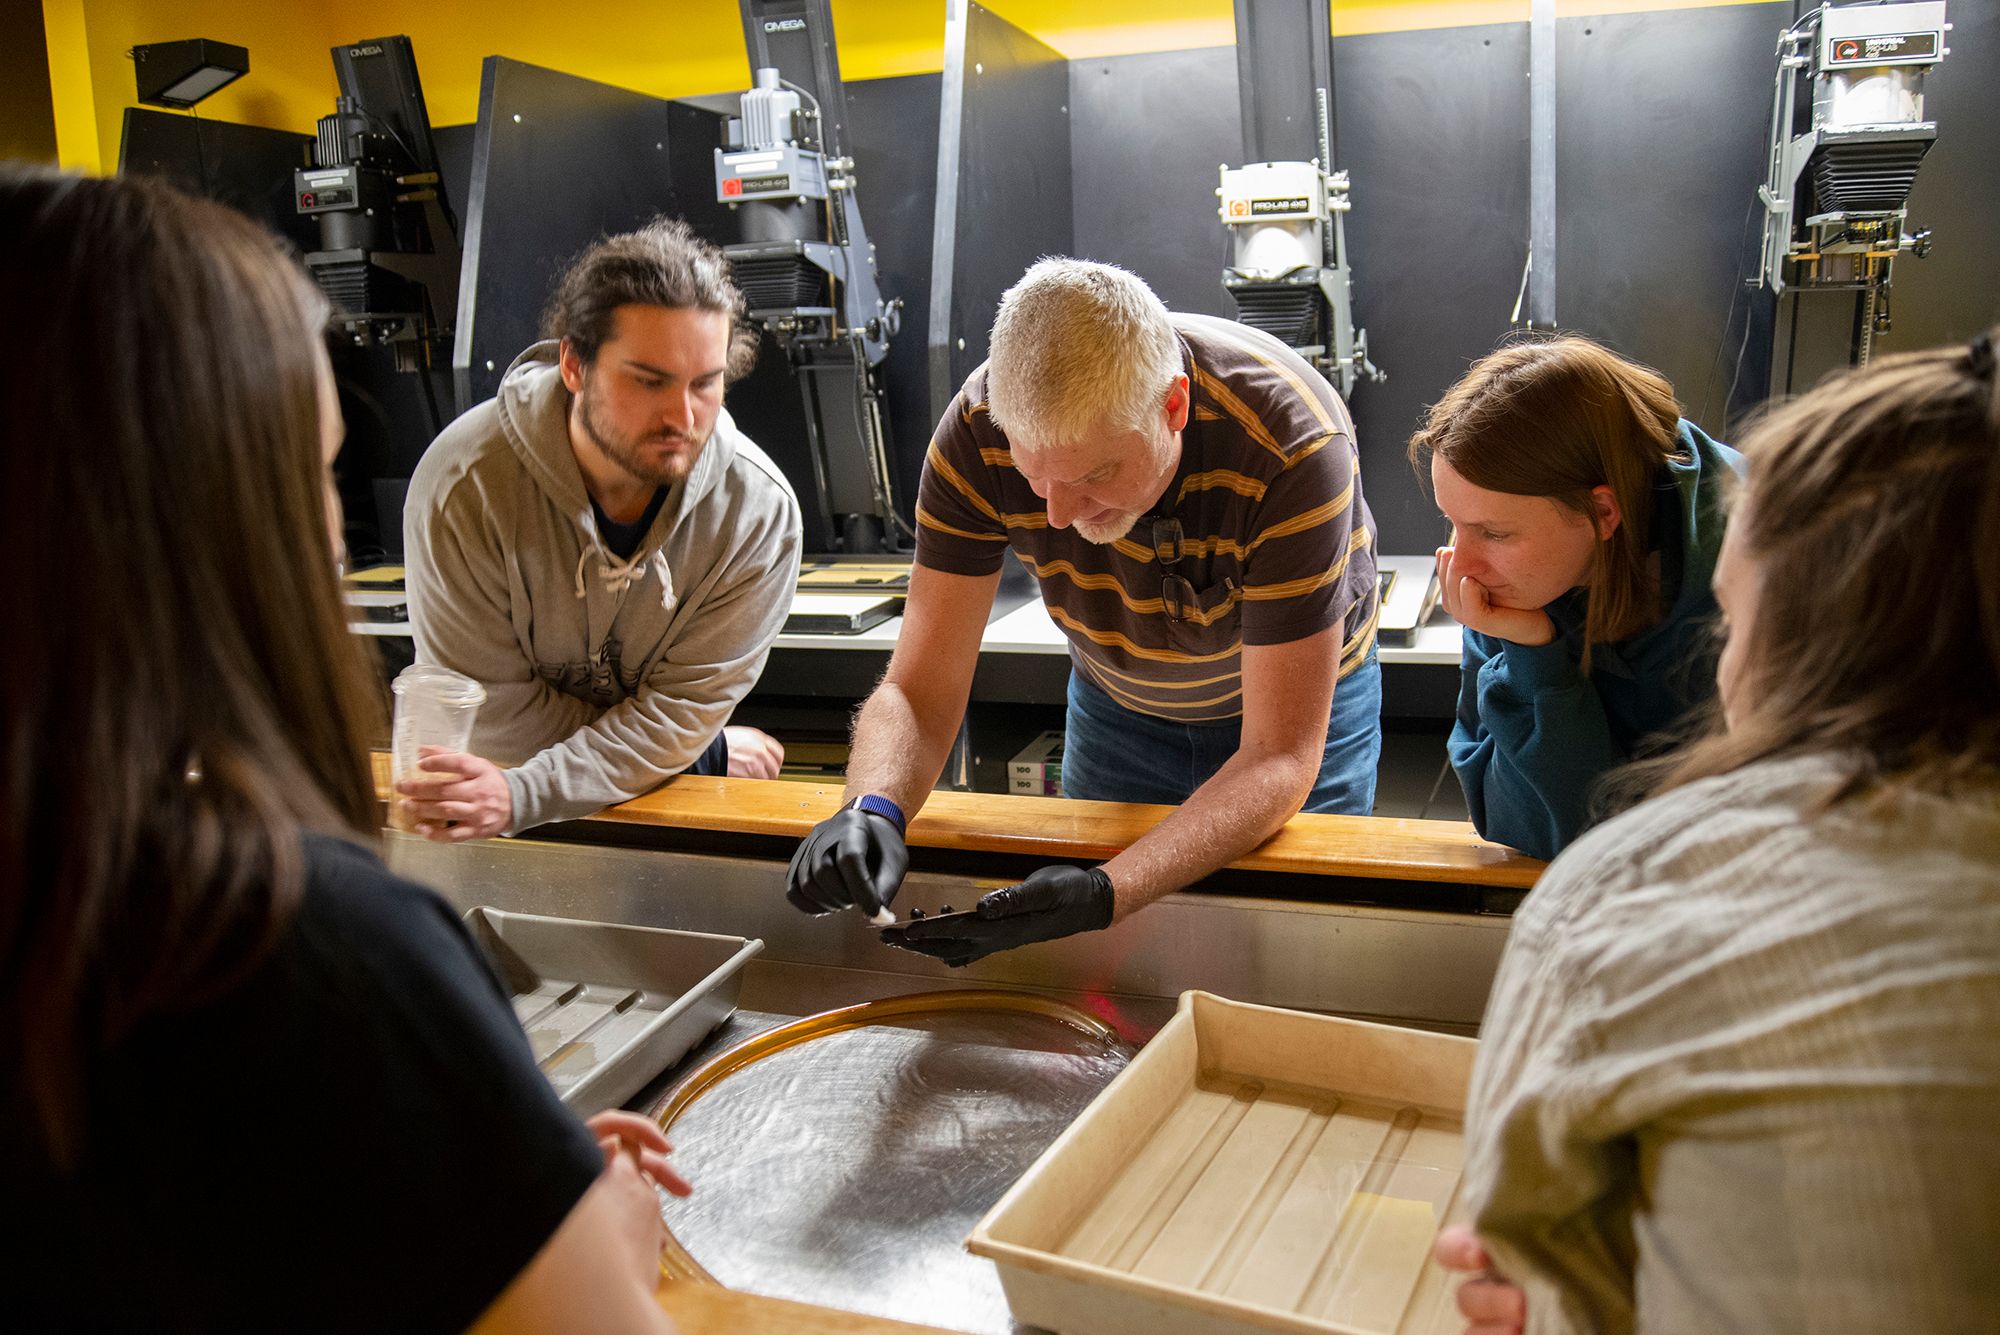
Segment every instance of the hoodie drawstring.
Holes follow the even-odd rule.
[[[578,521],[589,541],[580,553],[574,577],[574,594],[580,601],[587,597],[585,569],[590,557],[595,553],[603,568],[598,572],[608,592],[615,596],[623,596],[633,583],[643,580],[649,566],[657,569],[662,585],[661,606],[671,609],[673,598],[671,571],[663,548],[654,548],[649,557],[637,551],[629,558],[617,558],[603,546],[592,516],[586,512]]]

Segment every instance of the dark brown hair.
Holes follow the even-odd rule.
[[[1584,646],[1586,659],[1591,645],[1622,640],[1659,620],[1658,581],[1650,570],[1652,494],[1676,448],[1680,413],[1671,384],[1657,372],[1623,358],[1585,337],[1567,335],[1508,344],[1483,358],[1432,407],[1409,445],[1409,460],[1427,486],[1429,458],[1439,456],[1472,485],[1491,491],[1546,498],[1594,521],[1593,487],[1609,486],[1618,503],[1621,522],[1609,539],[1597,543],[1587,594]]]
[[[733,281],[728,262],[719,249],[699,239],[685,221],[660,218],[637,231],[606,237],[584,250],[562,275],[543,318],[543,337],[566,340],[586,367],[594,366],[598,352],[611,335],[616,308],[626,305],[646,305],[721,313],[729,316],[733,327],[725,374],[731,382],[740,379],[754,367],[761,335],[747,320],[745,299]]]
[[[1761,574],[1755,617],[1729,631],[1750,638],[1743,669],[1747,699],[1726,731],[1717,710],[1705,738],[1656,768],[1655,792],[1785,754],[1833,750],[1851,759],[1848,777],[1827,801],[1900,786],[1948,793],[1969,777],[1991,780],[2000,766],[2000,414],[1990,333],[1981,343],[1890,356],[1840,376],[1757,420],[1742,439],[1750,478],[1736,499],[1730,538]]]
[[[378,823],[365,746],[380,717],[370,666],[345,626],[333,564],[317,395],[324,300],[275,242],[241,215],[143,179],[96,179],[0,168],[0,311],[0,571],[0,620],[16,638],[0,670],[0,1054],[54,1164],[76,1159],[89,1065],[148,1017],[216,997],[240,981],[275,941],[302,889],[301,828],[357,835]]]

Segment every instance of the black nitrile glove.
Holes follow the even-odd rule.
[[[932,956],[953,967],[961,967],[996,952],[1110,926],[1115,911],[1112,881],[1101,867],[1084,868],[1063,865],[1040,868],[1019,884],[990,892],[979,900],[972,914],[909,922],[882,931],[884,943]]]
[[[803,912],[818,915],[856,906],[869,916],[888,906],[901,886],[909,864],[904,838],[890,819],[864,810],[849,807],[816,825],[796,852],[788,869],[787,901]]]

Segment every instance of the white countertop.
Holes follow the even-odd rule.
[[[988,623],[981,645],[982,653],[1067,654],[1067,638],[1049,615],[1039,596]],[[1439,609],[1417,633],[1415,643],[1407,647],[1383,645],[1378,653],[1385,664],[1424,665],[1457,665],[1461,656],[1460,626]],[[780,634],[776,648],[824,648],[880,651],[894,647],[902,619],[897,616],[859,634]],[[1378,564],[1399,574],[1387,606],[1400,611],[1421,600],[1432,562],[1431,556],[1380,556]],[[1411,619],[1413,607],[1402,618]]]
[[[1382,645],[1379,650],[1380,661],[1386,664],[1456,666],[1461,660],[1462,638],[1460,625],[1440,608],[1436,608],[1426,623],[1418,627],[1413,643],[1408,646]],[[1401,622],[1413,621],[1415,607],[1422,599],[1435,558],[1427,554],[1414,556],[1378,556],[1378,567],[1396,572],[1398,576],[1384,609],[1385,614],[1399,613]]]
[[[989,622],[981,643],[981,653],[1012,654],[1067,654],[1067,640],[1038,597]],[[1439,609],[1417,633],[1412,646],[1383,645],[1379,649],[1380,662],[1391,665],[1457,665],[1461,656],[1460,626]],[[773,646],[779,650],[816,649],[887,652],[896,645],[902,618],[898,615],[858,634],[782,633]],[[1399,573],[1384,612],[1399,611],[1407,622],[1422,596],[1432,562],[1431,556],[1379,556],[1378,565]],[[360,634],[408,636],[407,622],[350,622],[350,630]]]

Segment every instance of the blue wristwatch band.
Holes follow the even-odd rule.
[[[906,817],[900,808],[888,798],[874,794],[864,794],[850,803],[850,807],[882,817],[890,821],[895,827],[900,835],[906,831]]]

